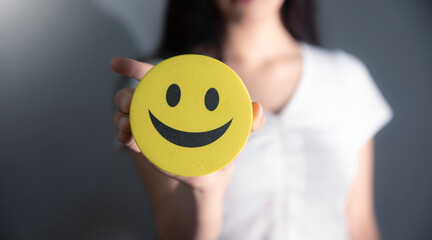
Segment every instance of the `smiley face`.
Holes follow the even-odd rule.
[[[163,61],[154,67],[145,75],[136,88],[131,102],[130,113],[130,121],[132,133],[137,144],[144,155],[156,166],[168,172],[182,176],[198,176],[205,175],[218,170],[230,163],[238,154],[244,146],[249,135],[252,123],[252,108],[249,95],[243,83],[236,73],[222,62],[209,57],[198,55],[181,55]]]
[[[179,146],[186,147],[201,147],[212,143],[218,139],[224,134],[231,124],[232,119],[222,126],[212,130],[204,132],[188,132],[177,130],[166,125],[157,119],[149,109],[149,115],[154,127],[159,133],[163,137],[168,141]],[[177,105],[180,99],[181,93],[179,86],[176,84],[172,84],[168,89],[166,98],[169,106],[174,107]],[[209,111],[213,111],[218,106],[219,98],[217,90],[211,87],[207,92],[205,96],[205,103],[206,107]]]

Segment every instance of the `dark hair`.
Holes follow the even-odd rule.
[[[212,46],[219,50],[223,24],[222,18],[213,0],[170,0],[167,5],[164,31],[162,37],[161,43],[156,53],[156,57],[166,58],[181,54],[192,53],[196,47],[204,45],[208,46]],[[281,18],[286,28],[296,40],[318,45],[318,40],[316,31],[315,14],[315,0],[286,0],[281,9]]]

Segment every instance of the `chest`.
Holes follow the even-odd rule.
[[[289,100],[294,93],[301,77],[301,66],[300,62],[288,62],[290,63],[281,62],[279,63],[275,63],[255,68],[235,65],[231,66],[239,75],[242,79],[248,90],[253,100],[261,103],[266,110],[273,112],[278,112]]]
[[[232,225],[239,226],[243,221],[234,221],[240,219],[249,224],[249,219],[260,219],[253,223],[255,228],[274,229],[261,234],[269,234],[269,239],[279,239],[275,234],[293,239],[317,239],[318,234],[310,238],[304,237],[310,235],[310,229],[314,229],[314,234],[318,232],[324,236],[332,236],[327,239],[343,239],[334,236],[344,234],[342,225],[344,217],[345,198],[354,175],[356,163],[355,152],[347,146],[344,130],[338,127],[325,127],[305,125],[295,120],[294,116],[290,116],[293,121],[269,115],[268,120],[262,129],[252,135],[242,153],[236,160],[236,168],[225,197],[226,219],[232,219]]]
[[[310,125],[296,124],[268,114],[266,124],[258,131],[252,134],[245,148],[237,160],[237,180],[242,181],[246,179],[255,183],[254,188],[261,186],[263,190],[275,187],[279,191],[283,184],[298,184],[302,183],[304,194],[321,196],[322,191],[331,188],[340,193],[339,197],[345,194],[346,188],[355,174],[357,152],[348,145],[345,130],[337,125],[332,125],[311,127]],[[243,176],[251,174],[250,179]],[[296,188],[301,186],[290,186]]]

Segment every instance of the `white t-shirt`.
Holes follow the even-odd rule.
[[[392,112],[363,64],[356,58],[342,51],[331,51],[305,44],[301,44],[303,63],[303,73],[297,89],[290,101],[279,114],[266,113],[266,123],[259,131],[252,133],[244,149],[237,159],[234,174],[226,193],[224,205],[224,224],[220,239],[274,239],[307,240],[327,239],[336,240],[348,239],[345,211],[348,192],[356,171],[358,162],[358,150],[384,126],[392,117]]]

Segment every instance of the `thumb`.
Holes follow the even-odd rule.
[[[262,106],[261,104],[257,102],[253,102],[252,104],[253,112],[253,120],[252,127],[251,131],[253,132],[256,131],[262,127],[262,126],[265,122],[265,117]]]

